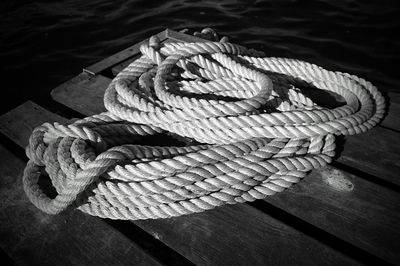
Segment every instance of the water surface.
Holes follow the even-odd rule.
[[[191,1],[187,0],[161,1],[140,0],[118,1],[94,0],[27,1],[3,0],[0,6],[0,58],[2,79],[0,113],[6,111],[29,99],[42,103],[47,102],[51,90],[59,84],[80,73],[81,69],[160,31],[169,28],[177,30],[185,28],[198,29],[211,26],[222,35],[228,35],[231,41],[264,51],[270,56],[291,57],[313,62],[329,69],[349,72],[370,80],[382,90],[399,92],[400,81],[398,72],[400,44],[396,37],[400,33],[399,10],[396,6],[396,2],[377,1],[373,4],[350,0],[346,1],[330,1],[326,0],[310,1]]]

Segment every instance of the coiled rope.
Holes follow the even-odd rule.
[[[56,214],[71,206],[89,214],[114,219],[132,219],[165,218],[209,210],[218,206],[256,200],[280,192],[298,182],[312,169],[322,167],[331,161],[335,151],[335,135],[349,135],[365,132],[377,124],[383,116],[385,107],[383,97],[371,83],[350,74],[328,71],[318,66],[294,59],[262,57],[262,53],[227,42],[170,43],[162,44],[153,36],[150,42],[141,46],[142,56],[117,75],[106,90],[104,101],[107,112],[91,116],[67,125],[45,123],[33,131],[26,150],[29,158],[23,177],[24,189],[30,200],[39,208],[47,213]],[[161,133],[167,131],[204,143],[185,147],[163,147],[134,145],[141,137]],[[331,109],[317,105],[298,88],[304,86],[313,87],[341,95],[347,104]],[[53,199],[46,195],[37,183],[43,168],[47,173],[58,194]]]

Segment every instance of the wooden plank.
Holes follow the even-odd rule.
[[[268,202],[326,231],[375,255],[393,263],[400,263],[400,248],[396,243],[400,243],[400,227],[398,223],[400,219],[400,194],[365,180],[360,176],[356,176],[331,166],[321,169],[313,170],[304,180],[284,192],[264,199]]]
[[[381,127],[377,127],[365,133],[346,137],[346,140],[344,144],[344,149],[337,161],[344,164],[369,174],[375,176],[375,179],[381,179],[387,182],[400,186],[400,179],[397,177],[400,172],[400,134],[395,131]]]
[[[288,263],[300,263],[320,264],[325,262],[351,264],[357,262],[299,231],[292,228],[272,217],[246,204],[227,206],[202,213],[167,219],[140,221],[133,222],[196,264],[216,265],[243,264],[248,263],[258,265],[275,262]],[[36,120],[32,118],[25,122],[30,123],[29,128],[33,127],[43,120],[43,117]],[[22,133],[18,131],[12,134],[18,139],[24,138]],[[25,113],[29,111],[26,107],[18,108]],[[48,118],[53,115],[48,112],[44,117]],[[52,120],[56,120],[55,116]]]
[[[35,127],[42,124],[46,122],[53,122],[57,121],[63,123],[67,122],[68,120],[56,114],[50,113],[48,111],[36,104],[31,101],[27,101],[27,102],[11,111],[4,114],[0,116],[0,132],[17,144],[22,147],[26,147],[28,144],[29,137],[31,133]],[[34,124],[30,123],[35,120]]]
[[[392,205],[392,201],[400,200],[398,196],[386,188],[382,188],[361,178],[357,178],[353,185],[357,187],[370,187],[369,191],[372,193],[377,190],[383,189],[386,198],[379,203],[373,201],[372,198],[359,198],[353,206],[352,211],[356,214],[345,219],[341,218],[349,214],[345,210],[341,210],[343,197],[347,197],[342,192],[332,191],[332,188],[326,185],[323,190],[315,191],[311,193],[316,195],[318,202],[322,202],[323,214],[334,213],[338,219],[343,219],[342,224],[337,225],[335,220],[322,220],[315,216],[299,216],[312,205],[316,198],[310,198],[303,203],[305,205],[299,206],[296,212],[291,209],[291,202],[297,202],[302,195],[293,196],[291,201],[286,200],[281,202],[285,205],[279,205],[273,200],[266,199],[267,201],[297,216],[322,229],[332,233],[345,240],[367,251],[389,260],[394,260],[398,257],[393,257],[389,250],[393,250],[392,241],[386,241],[386,239],[399,240],[399,234],[393,233],[390,228],[391,224],[382,224],[382,228],[379,233],[374,229],[378,226],[375,220],[366,219],[361,226],[363,234],[354,234],[349,229],[354,223],[358,223],[360,214],[363,210],[363,206],[373,206],[373,208],[380,208],[384,210],[384,219],[389,220],[396,216],[397,209]],[[399,168],[398,161],[389,159],[398,157],[399,144],[393,141],[394,138],[398,138],[398,134],[393,131],[381,128],[375,128],[368,133],[363,135],[351,136],[346,143],[343,156],[338,160],[342,162],[351,155],[351,151],[356,151],[362,155],[361,157],[352,157],[355,161],[349,165],[362,169],[373,169],[377,172],[377,176],[391,181],[397,183],[393,170]],[[365,158],[369,155],[369,150],[375,148],[364,144],[371,142],[371,137],[377,133],[381,134],[380,141],[388,141],[391,149],[387,149],[385,153],[381,154],[381,160],[377,160],[366,168],[361,164],[366,161],[375,159],[375,157]],[[56,97],[63,104],[63,99],[68,101],[68,106],[74,109],[74,105],[81,106],[89,106],[91,110],[101,103],[93,101],[83,104],[80,103],[83,97],[72,99],[69,93],[64,93],[62,97]],[[91,90],[86,91],[84,87],[80,87],[81,95],[85,95],[89,99],[95,99],[91,93],[103,93],[105,88],[99,88],[98,92]],[[306,179],[304,185],[308,185],[312,187],[319,187],[320,179]],[[329,195],[337,200],[332,202],[325,202],[325,195]],[[326,170],[320,173],[323,176],[330,176],[332,171]],[[94,114],[89,109],[82,111],[86,115]],[[335,169],[345,176],[350,174]],[[109,79],[104,85],[110,83]],[[385,145],[381,145],[383,150]],[[389,164],[391,168],[386,168]]]
[[[269,215],[251,208],[246,204],[225,206],[205,212],[191,215],[162,220],[149,220],[134,222],[157,238],[176,250],[186,257],[191,259],[196,265],[268,265],[273,264],[292,265],[296,264],[319,265],[322,258],[323,264],[336,264],[338,259],[337,255],[330,252],[324,247],[317,247],[312,242],[310,247],[308,241],[300,231],[294,230]]]
[[[22,188],[22,173],[26,163],[17,157],[3,146],[0,145],[0,226],[0,245],[18,265],[89,265],[93,264],[100,265],[126,265],[130,264],[147,265],[161,265],[153,258],[138,246],[123,235],[100,220],[76,211],[68,211],[56,216],[48,215],[40,211],[27,199]],[[28,135],[33,127],[45,121],[66,120],[54,114],[51,115],[46,111],[33,103],[29,102],[0,117],[1,131],[13,139],[22,147],[26,145]],[[35,120],[35,125],[30,123]]]
[[[395,93],[389,92],[388,94],[387,92],[388,98],[388,105],[389,111],[387,115],[381,124],[384,127],[395,130],[400,132],[400,95],[399,93]]]
[[[123,61],[132,56],[132,53],[135,53],[142,43],[143,43],[149,40],[147,39],[141,42],[134,45],[123,50],[92,65],[83,69],[83,71],[93,75],[95,75]],[[166,38],[167,38],[166,33],[167,35],[167,30],[165,30],[155,35],[162,41]]]
[[[100,75],[93,76],[87,73],[83,72],[82,73],[68,81],[55,88],[51,93],[53,99],[85,115],[89,115],[105,111],[103,100],[103,96],[106,89],[111,81],[110,79],[99,74]]]
[[[167,29],[166,32],[166,37],[173,40],[183,42],[203,42],[207,41],[205,39],[179,32],[169,29]]]

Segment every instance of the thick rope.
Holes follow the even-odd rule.
[[[39,208],[47,213],[56,214],[71,206],[89,214],[114,219],[132,219],[165,218],[209,210],[218,206],[256,200],[280,192],[298,182],[311,170],[330,163],[335,153],[334,135],[348,135],[362,133],[373,127],[382,119],[385,107],[383,97],[372,84],[358,77],[344,73],[328,71],[318,66],[294,59],[262,57],[262,53],[226,42],[226,38],[219,42],[161,44],[154,36],[149,43],[141,46],[142,56],[117,75],[106,90],[104,101],[107,112],[82,119],[68,125],[46,123],[34,130],[26,150],[29,160],[23,175],[24,188],[30,200]],[[160,134],[166,131],[198,141],[205,144],[182,147],[163,147],[134,145],[141,137]],[[333,109],[318,106],[298,87],[313,87],[342,96],[346,103]],[[51,199],[37,184],[44,168],[57,192],[57,196]]]

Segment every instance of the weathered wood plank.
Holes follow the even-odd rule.
[[[346,140],[344,144],[344,149],[337,161],[344,164],[369,174],[374,175],[377,179],[381,179],[400,186],[400,180],[398,176],[400,172],[400,133],[381,127],[377,127],[365,133],[346,137]]]
[[[123,61],[127,59],[136,53],[141,44],[149,40],[147,39],[123,50],[92,65],[83,69],[83,71],[93,75],[95,75]],[[167,30],[165,30],[155,35],[162,41],[166,38],[167,38],[166,33],[167,35]]]
[[[390,236],[394,240],[400,240],[399,234],[393,233],[390,228],[391,224],[382,224],[382,228],[380,232],[374,229],[378,226],[375,220],[367,219],[362,223],[360,231],[364,231],[364,234],[355,234],[349,228],[360,220],[358,215],[363,211],[363,206],[370,206],[374,208],[380,208],[384,210],[384,216],[386,221],[392,219],[396,216],[397,209],[392,205],[392,201],[400,199],[388,190],[380,187],[361,178],[354,179],[354,186],[361,187],[372,188],[368,190],[372,193],[377,190],[382,190],[387,197],[379,203],[367,198],[361,198],[355,201],[352,208],[354,214],[345,219],[340,217],[346,217],[349,213],[341,209],[343,203],[342,198],[347,196],[340,192],[333,191],[329,186],[325,185],[324,189],[312,192],[322,205],[317,208],[323,208],[322,215],[337,215],[336,220],[320,219],[315,216],[298,216],[310,207],[308,206],[314,206],[315,199],[311,198],[305,201],[299,200],[300,195],[293,195],[290,201],[289,200],[281,201],[283,205],[277,205],[275,201],[267,199],[267,201],[299,217],[320,228],[338,236],[338,237],[374,254],[390,260],[399,259],[391,255],[390,250],[394,248],[392,245],[393,241],[386,241]],[[364,170],[373,169],[376,173],[377,177],[386,179],[396,184],[397,180],[393,171],[400,168],[398,161],[389,159],[399,157],[399,145],[392,141],[398,137],[398,133],[393,131],[381,128],[376,128],[365,134],[348,137],[343,154],[339,161],[348,163],[352,166]],[[389,141],[390,148],[380,155],[381,159],[377,161],[375,157],[368,157],[370,149],[375,147],[365,144],[376,138],[374,131],[381,134],[380,141]],[[74,109],[74,105],[83,106],[94,105],[89,109],[99,108],[100,102],[89,101],[91,103],[80,104],[82,97],[71,99],[66,92],[62,97],[56,97],[63,104],[63,99],[68,101],[68,106]],[[308,185],[312,187],[319,187],[320,179],[306,179],[302,185]],[[81,87],[80,90],[88,99],[98,98],[90,94],[96,90],[89,89],[87,93],[85,88]],[[300,207],[297,203],[298,208],[296,212],[291,209],[291,202],[296,202],[299,201],[305,203]],[[325,195],[336,198],[336,202],[325,202]],[[321,176],[330,176],[332,171],[326,170],[321,172]],[[374,163],[365,168],[363,164],[369,160],[375,160]],[[93,114],[87,108],[82,112],[86,115]],[[351,156],[352,151],[357,151],[361,156]],[[105,88],[103,86],[98,92],[103,93]],[[341,219],[343,220],[339,225],[335,222]],[[345,161],[347,158],[353,158],[353,161]],[[347,176],[348,174],[340,171],[343,175]],[[108,84],[109,80],[103,84]],[[383,150],[385,145],[381,145]]]
[[[264,213],[246,204],[227,206],[202,213],[168,219],[141,221],[133,222],[196,264],[211,265],[220,265],[243,264],[262,265],[268,263],[304,263],[308,264],[335,263],[353,264],[355,261],[299,231],[292,228]],[[43,120],[42,118],[36,120],[32,118],[26,123],[30,123],[29,128],[33,127]],[[13,136],[20,140],[25,134],[15,131]],[[45,116],[47,120],[52,114],[48,112]],[[25,112],[30,111],[20,107]],[[54,117],[52,121],[58,119]]]
[[[396,130],[400,132],[400,94],[398,93],[390,93],[389,91],[388,95],[389,107],[389,111],[387,115],[382,122],[381,125],[389,129],[391,129]]]
[[[26,197],[22,188],[22,173],[26,163],[14,155],[2,145],[0,145],[0,229],[0,247],[7,252],[17,265],[89,265],[93,264],[100,265],[162,265],[123,235],[100,220],[76,211],[67,211],[57,216],[51,216],[37,210]],[[24,127],[18,128],[7,122],[10,127],[5,131],[9,133],[17,129],[18,134],[12,133],[19,145],[26,145],[26,140],[22,140],[33,125],[20,121],[19,125]],[[21,113],[21,111],[30,111],[44,116],[30,116],[39,124],[45,120],[55,120],[59,118],[57,115],[49,116],[42,112],[38,111],[38,107],[30,104],[20,107],[14,114]],[[6,128],[2,126],[0,131],[4,132]],[[1,121],[5,120],[1,117]]]
[[[34,128],[35,127],[42,124],[46,122],[53,122],[57,121],[63,123],[68,121],[67,119],[56,114],[51,113],[46,110],[38,105],[28,100],[27,102],[19,106],[13,110],[4,114],[0,116],[0,132],[17,144],[22,147],[26,147],[28,143],[29,137]],[[31,121],[35,121],[35,124],[32,124]]]
[[[326,231],[375,255],[393,263],[400,262],[400,248],[397,244],[400,240],[400,227],[397,222],[400,218],[400,197],[398,193],[365,180],[360,176],[356,176],[333,167],[329,166],[322,169],[313,170],[304,180],[284,192],[264,199],[268,202]]]
[[[321,257],[326,256],[322,264],[333,264],[338,260],[337,256],[322,248],[321,254],[317,254],[320,247],[309,245],[301,232],[291,229],[278,220],[262,212],[251,208],[246,204],[225,206],[202,213],[162,220],[149,220],[134,222],[157,238],[176,250],[186,257],[191,259],[196,265],[268,265],[273,264],[292,265],[297,264],[318,265]]]
[[[53,90],[52,89],[51,95],[53,99],[81,113],[86,115],[103,112],[105,110],[103,102],[103,98],[105,90],[111,81],[110,79],[99,74],[100,75],[93,76],[87,73],[83,72],[82,73],[60,85]]]
[[[205,39],[179,32],[169,29],[167,29],[166,32],[166,37],[173,40],[183,42],[202,42],[206,41]]]

